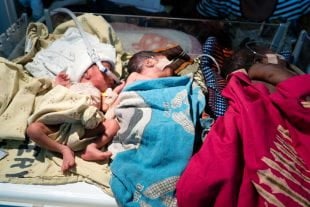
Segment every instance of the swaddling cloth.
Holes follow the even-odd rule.
[[[100,90],[93,86],[90,82],[85,82],[87,83],[75,83],[70,86],[70,90],[75,93],[88,96],[90,97],[90,104],[100,109],[101,105],[101,94]]]

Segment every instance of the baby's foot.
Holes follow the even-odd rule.
[[[111,157],[112,155],[112,153],[108,151],[106,151],[104,152],[94,147],[88,146],[85,150],[81,155],[82,159],[88,161],[100,161],[105,160]]]
[[[68,147],[67,147],[62,150],[63,160],[63,162],[61,168],[62,172],[65,172],[74,166],[75,166],[75,161],[74,152]]]

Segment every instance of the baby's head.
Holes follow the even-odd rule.
[[[239,69],[245,69],[247,70],[252,66],[257,63],[268,64],[278,64],[283,66],[287,66],[287,63],[282,56],[275,53],[269,48],[255,45],[250,47],[249,46],[241,48],[241,49],[237,51],[229,58],[225,60],[222,70],[223,76],[225,77],[232,72]]]
[[[167,57],[157,52],[149,51],[142,51],[135,53],[130,59],[128,63],[128,72],[130,73],[134,72],[141,73],[145,72],[147,70],[154,70],[154,72],[159,72],[170,69],[166,67],[172,62],[167,58]]]
[[[75,64],[70,66],[66,68],[66,73],[72,82],[80,82],[80,80],[86,71],[93,66],[95,61],[96,63],[98,59],[99,61],[109,63],[109,65],[108,69],[114,69],[114,66],[116,62],[116,50],[112,45],[104,43],[99,43],[91,45],[93,50],[91,52],[94,54],[89,54],[89,52],[85,49],[81,49],[78,54],[78,52],[76,52],[76,57]]]
[[[93,64],[84,72],[79,82],[83,83],[88,82],[90,82],[97,88],[101,91],[105,91],[108,88],[113,88],[115,87],[115,83],[114,79],[109,76],[105,73],[99,70],[98,66],[95,64]],[[110,62],[106,61],[102,61],[102,65],[113,72],[113,68]]]

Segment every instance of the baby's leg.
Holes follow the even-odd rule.
[[[104,152],[100,150],[101,148],[111,142],[111,141],[116,134],[119,129],[119,125],[117,121],[114,119],[110,119],[112,120],[107,120],[102,123],[102,127],[106,130],[105,131],[101,137],[97,138],[94,142],[89,144],[81,155],[82,159],[90,161],[94,161],[103,160],[107,159],[112,156],[112,152]]]
[[[75,165],[75,163],[74,152],[67,146],[59,143],[51,139],[48,135],[56,131],[59,126],[47,126],[44,124],[40,122],[34,122],[29,125],[27,129],[27,134],[31,140],[32,140],[37,144],[42,147],[48,150],[56,152],[61,153],[63,158],[63,161],[61,169],[64,173],[66,171]]]

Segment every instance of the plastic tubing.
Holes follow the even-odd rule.
[[[210,58],[215,64],[218,70],[218,74],[222,73],[221,72],[221,69],[218,63],[214,57],[210,55],[206,54],[201,54],[196,58],[206,57]]]
[[[94,63],[98,66],[99,70],[103,72],[109,76],[117,83],[121,82],[120,81],[118,77],[107,68],[102,65],[99,55],[97,54],[95,49],[91,47],[91,45],[82,27],[74,13],[70,10],[66,8],[57,8],[52,11],[54,12],[62,12],[68,14],[73,20],[76,25],[79,32],[85,44],[87,51],[87,52],[91,59],[93,63]]]

